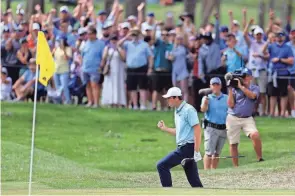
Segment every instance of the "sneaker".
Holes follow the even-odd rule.
[[[90,103],[86,103],[88,104],[84,107],[88,108],[92,106],[92,103],[88,102]]]
[[[92,108],[96,109],[94,108],[98,108],[98,105],[97,104],[93,104],[92,107]]]
[[[135,106],[131,109],[136,110],[138,110],[138,108],[139,107]]]
[[[145,111],[143,110],[147,110],[147,108],[146,107],[142,105],[141,107],[140,105],[140,110]]]
[[[266,161],[262,158],[261,158],[256,162],[261,162]]]

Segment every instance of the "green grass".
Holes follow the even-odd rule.
[[[234,14],[234,18],[242,22],[242,9],[247,6],[248,14],[248,19],[252,18],[257,19],[256,21],[258,24],[258,13],[259,13],[257,0],[234,0],[236,1],[228,0],[223,0],[223,3],[221,5],[221,24],[229,25],[229,21],[228,10],[232,10]],[[160,6],[157,4],[147,4],[147,11],[151,11],[155,12],[157,20],[163,20],[167,12],[173,12],[177,20],[177,16],[184,11],[183,3],[178,3],[172,6]],[[196,12],[196,24],[200,26],[201,20],[201,3],[198,2]],[[281,6],[280,1],[276,1],[276,9],[275,9],[277,17],[281,16]],[[97,11],[104,8],[103,0],[98,2],[99,3],[95,3],[95,10]],[[46,0],[45,7],[45,12],[47,12],[52,8],[52,4],[47,0]],[[15,11],[17,5],[21,2],[25,1],[13,1],[11,5],[12,9]],[[3,0],[1,4],[3,11],[6,7],[6,3]],[[268,13],[268,8],[266,8],[265,21],[267,23]],[[73,10],[73,5],[69,7]],[[293,12],[293,16],[295,17],[295,12]],[[212,16],[211,21],[214,22],[213,18]]]
[[[106,194],[143,194],[147,192],[166,194],[173,194],[170,191],[166,192],[160,189],[153,189],[160,186],[155,166],[157,161],[175,148],[175,138],[160,131],[156,128],[157,121],[163,119],[168,126],[173,126],[173,112],[137,112],[125,110],[102,109],[94,110],[81,107],[37,104],[37,115],[34,164],[33,189],[35,194],[77,194],[81,193]],[[269,194],[273,193],[282,194],[289,194],[291,189],[295,189],[294,168],[295,124],[294,119],[279,119],[257,118],[257,125],[261,133],[265,162],[257,164],[250,140],[246,136],[242,135],[240,147],[240,154],[247,156],[240,161],[241,168],[233,169],[230,160],[220,160],[220,169],[214,171],[199,171],[205,187],[210,189],[197,191],[201,194],[205,192],[209,194]],[[28,178],[31,134],[32,110],[33,104],[14,104],[2,103],[2,139],[1,143],[2,151],[2,184],[3,194],[26,194]],[[188,187],[182,168],[178,167],[173,170],[173,178],[175,187]],[[193,194],[190,190],[176,189],[176,193]],[[227,143],[223,150],[222,155],[229,155]],[[147,142],[146,139],[153,139],[153,142]],[[203,167],[201,162],[199,168]],[[268,191],[262,189],[272,189]],[[10,111],[11,115],[7,115]]]

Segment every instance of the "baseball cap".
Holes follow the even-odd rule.
[[[87,33],[87,29],[83,27],[82,27],[78,29],[78,35],[81,35]]]
[[[129,15],[131,16],[128,16],[127,20],[129,21],[132,20],[136,21],[137,19],[137,17],[133,15]]]
[[[6,67],[2,67],[1,69],[1,73],[5,73],[3,74],[8,75],[8,72]]]
[[[254,33],[254,35],[256,35],[260,33],[260,34],[264,34],[263,29],[262,30],[259,26],[258,28],[255,28]]]
[[[178,97],[182,96],[181,90],[177,87],[174,87],[170,88],[166,94],[161,97],[166,98],[175,97],[173,96]]]
[[[150,12],[146,15],[149,17],[155,17],[155,14],[152,12]]]
[[[284,37],[285,35],[286,34],[282,31],[278,32],[276,34],[277,37]]]
[[[261,28],[257,25],[253,25],[250,27],[250,31],[254,32],[253,31],[257,28]]]
[[[213,77],[210,81],[210,85],[217,84],[221,85],[222,82],[221,82],[220,78],[216,77]]]
[[[16,12],[17,15],[24,15],[25,13],[24,9],[18,9]]]
[[[32,29],[35,30],[40,30],[40,25],[37,23],[33,23]]]
[[[238,25],[239,27],[240,24],[238,20],[233,20],[233,24],[236,25]]]
[[[144,27],[144,31],[152,31],[153,29],[153,27],[149,25],[148,25]]]
[[[229,32],[229,30],[227,26],[221,26],[220,29],[221,32]]]
[[[67,6],[63,6],[60,8],[60,12],[63,12],[68,13],[69,11],[68,7]]]
[[[248,75],[252,76],[252,71],[250,69],[246,68],[244,68],[241,73],[244,75]]]
[[[173,29],[169,31],[168,34],[171,35],[175,35],[176,33],[177,32]]]
[[[102,29],[106,29],[113,26],[113,22],[111,21],[105,21],[107,22],[103,25]]]
[[[233,33],[229,33],[227,36],[227,38],[234,37],[232,38],[236,38],[236,37]]]
[[[107,15],[107,12],[105,10],[101,10],[96,14],[99,15]]]
[[[120,24],[121,28],[124,28],[122,29],[126,28],[130,29],[130,25],[129,22],[124,22]]]
[[[21,44],[23,44],[28,42],[26,37],[22,38],[19,40],[20,45]]]

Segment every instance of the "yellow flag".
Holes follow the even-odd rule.
[[[47,41],[45,37],[43,32],[39,31],[38,34],[37,47],[36,64],[39,65],[40,69],[39,76],[39,82],[45,86],[47,86],[48,82],[53,75],[55,71],[55,65],[49,46]]]

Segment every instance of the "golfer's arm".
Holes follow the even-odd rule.
[[[167,127],[163,129],[164,131],[170,134],[175,136],[176,134],[176,129],[175,128],[171,128]]]
[[[196,124],[198,125],[193,126],[194,132],[194,148],[196,152],[199,152],[200,151],[201,137],[201,129],[200,124]]]

